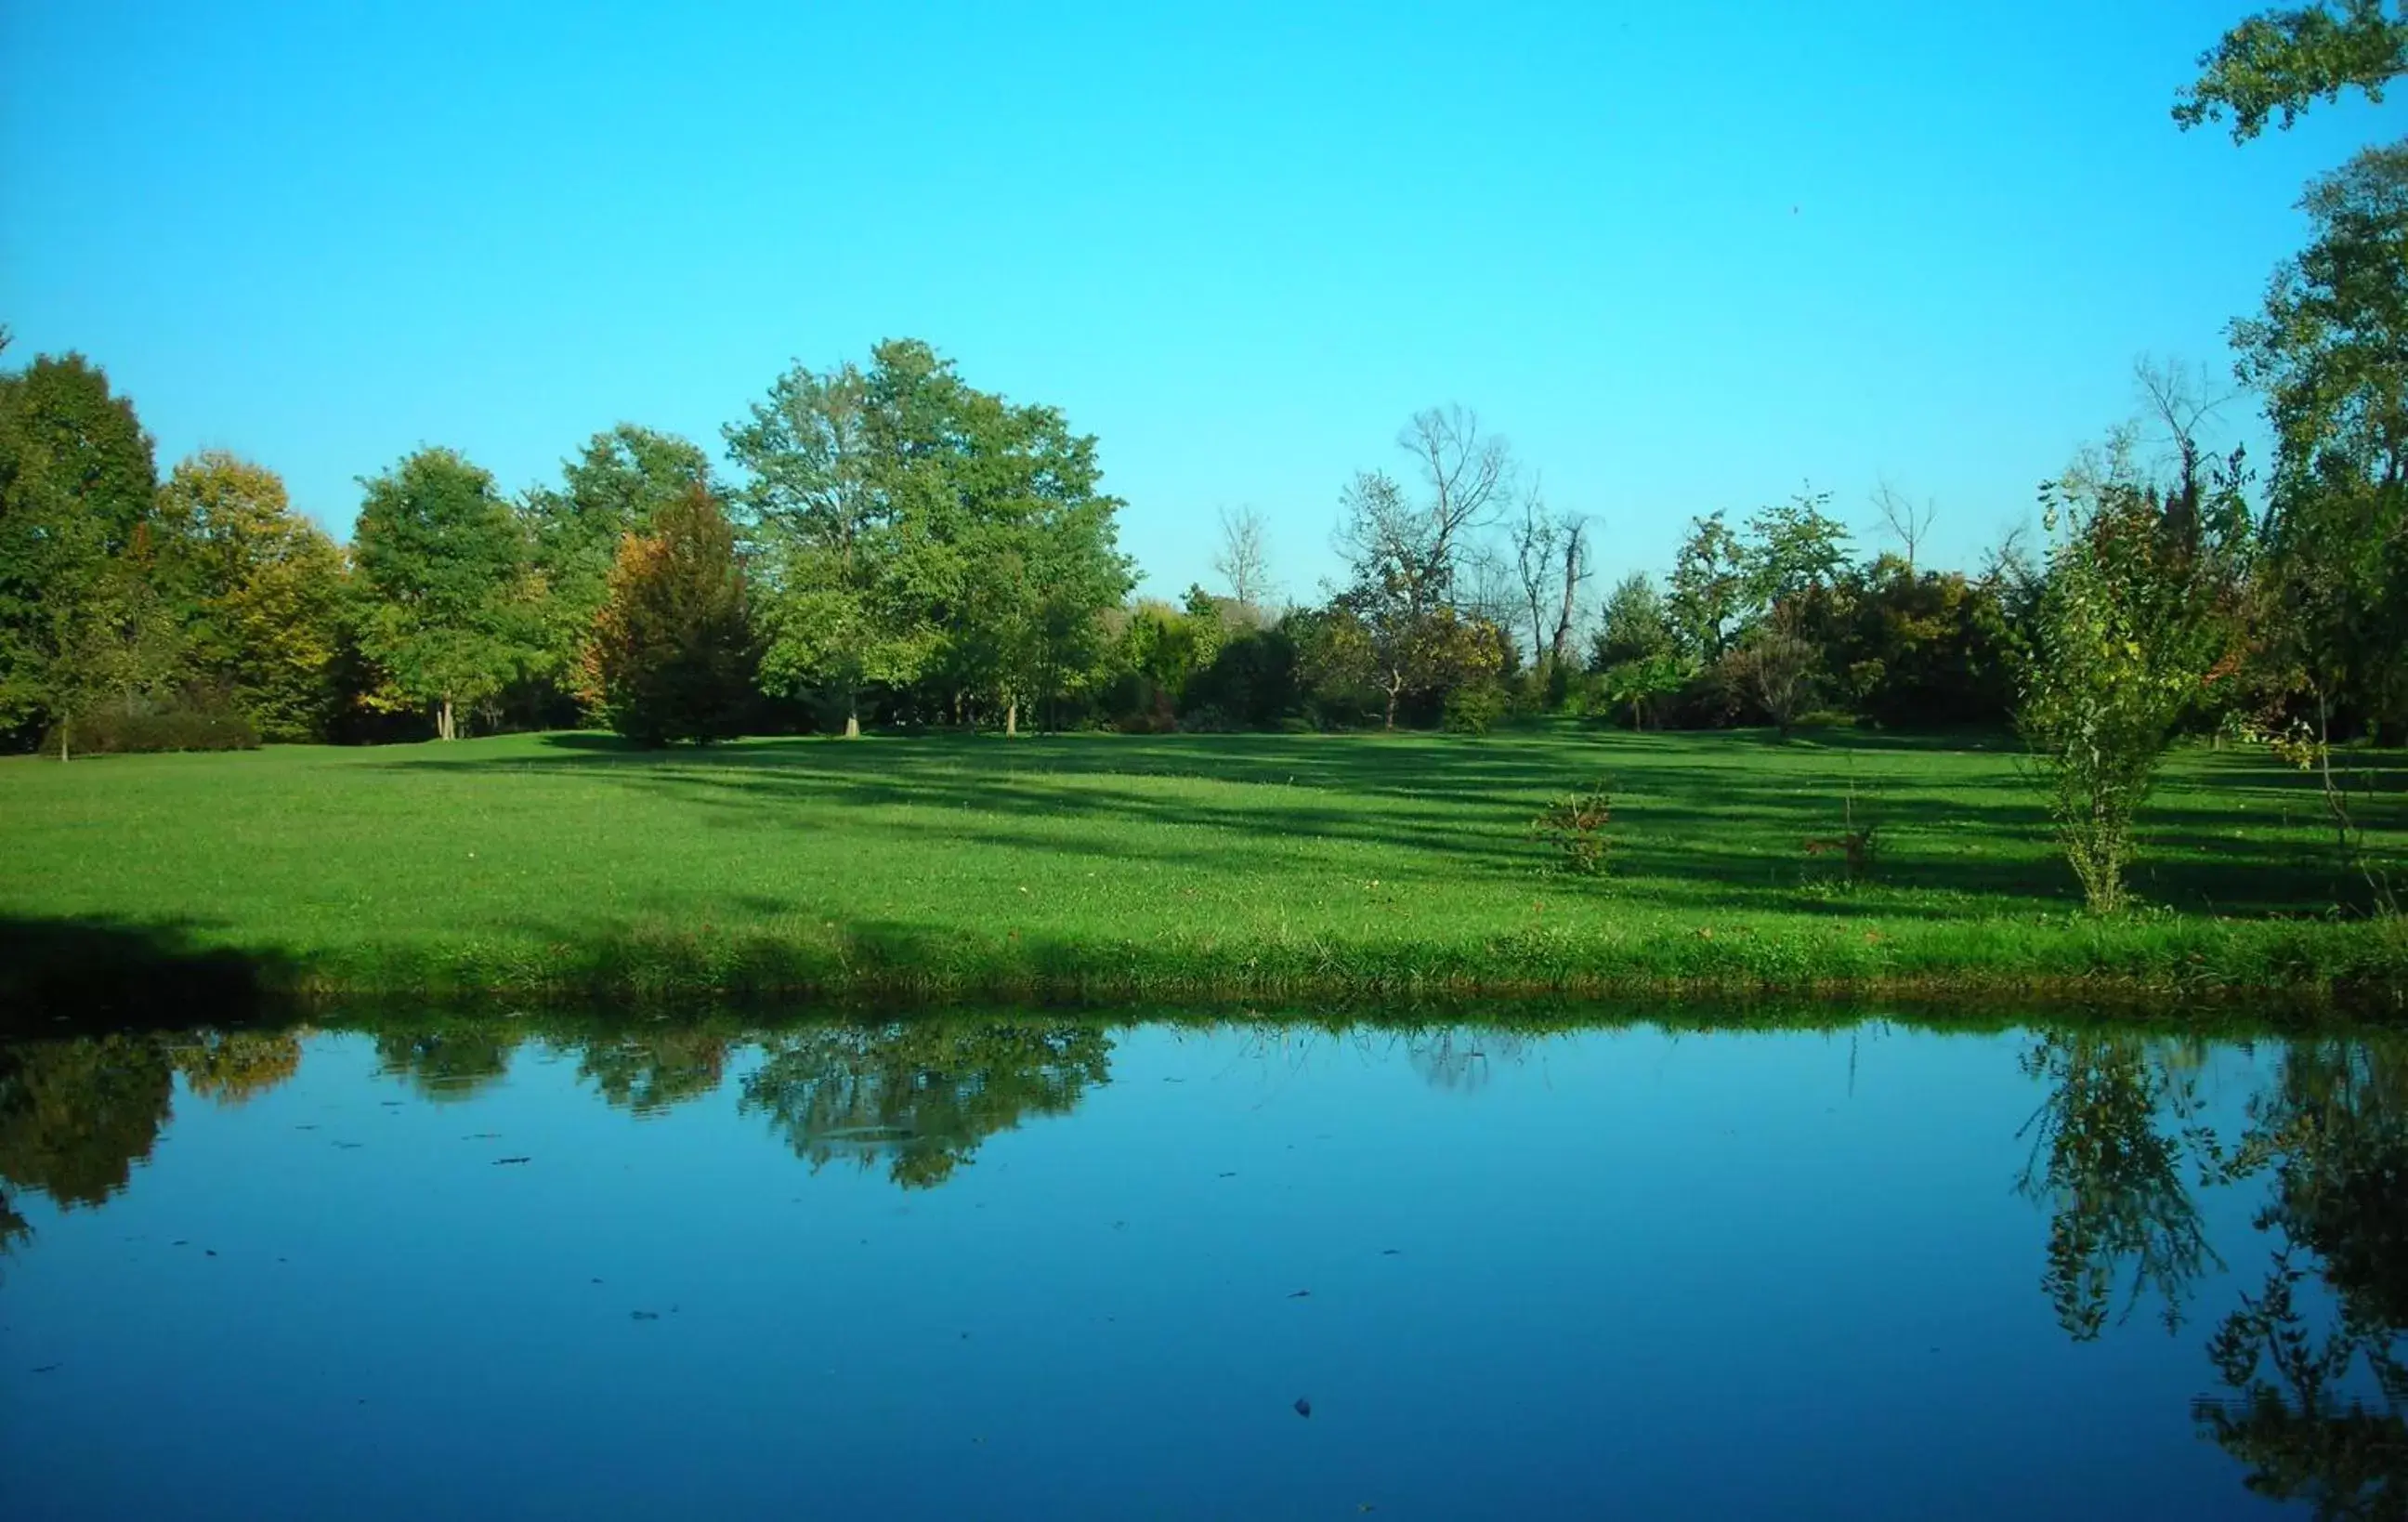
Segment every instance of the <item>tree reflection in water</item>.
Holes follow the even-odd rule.
[[[2250,1102],[2248,1128],[2223,1167],[2229,1181],[2272,1170],[2273,1194],[2255,1222],[2272,1241],[2264,1285],[2228,1315],[2209,1343],[2209,1357],[2230,1395],[2199,1399],[2192,1410],[2203,1434],[2250,1467],[2247,1486],[2270,1498],[2308,1500],[2320,1519],[2408,1518],[2408,1048],[2344,1041],[2297,1041],[2286,1048],[2276,1084]]]
[[[2198,1138],[2161,1128],[2160,1113],[2185,1127],[2197,1109],[2191,1076],[2135,1037],[2095,1031],[2045,1033],[2023,1057],[2024,1070],[2049,1085],[2042,1106],[2024,1128],[2033,1147],[2017,1191],[2052,1208],[2044,1288],[2064,1329],[2079,1342],[2096,1338],[2107,1325],[2119,1277],[2126,1279],[2119,1322],[2151,1291],[2158,1296],[2169,1330],[2179,1325],[2183,1306],[2205,1266],[2218,1263],[2206,1240],[2185,1172]],[[2196,1056],[2186,1049],[2171,1049],[2185,1059]]]
[[[2195,1197],[2199,1187],[2259,1187],[2267,1268],[2221,1316],[2204,1352],[2222,1391],[2195,1400],[2190,1412],[2201,1434],[2245,1465],[2249,1488],[2337,1519],[2408,1518],[2408,1059],[2401,1040],[2303,1040],[2286,1043],[2228,1145],[2201,1123],[2197,1093],[2202,1046],[2092,1027],[2042,1032],[2021,1060],[2045,1095],[2023,1132],[2030,1150],[2017,1190],[2051,1213],[2042,1289],[2069,1336],[2095,1340],[2154,1295],[2173,1329],[2217,1260]],[[1101,1026],[1078,1020],[963,1018],[750,1028],[722,1022],[567,1022],[450,1017],[373,1033],[378,1070],[437,1101],[469,1098],[503,1076],[524,1043],[569,1057],[608,1103],[642,1115],[720,1091],[748,1048],[760,1048],[738,1086],[737,1101],[815,1169],[843,1158],[908,1188],[938,1185],[972,1160],[985,1140],[1030,1116],[1065,1114],[1109,1077],[1111,1039]],[[173,1037],[127,1033],[0,1046],[0,1252],[30,1238],[22,1196],[38,1193],[62,1210],[94,1208],[125,1187],[172,1115],[179,1074],[189,1094],[224,1107],[249,1103],[299,1070],[305,1031],[199,1031]],[[1438,1027],[1356,1036],[1398,1042],[1410,1067],[1434,1087],[1475,1089],[1523,1052],[1520,1040],[1499,1029]],[[1290,1027],[1263,1026],[1249,1044],[1264,1060],[1305,1061]]]
[[[817,1027],[774,1035],[765,1040],[765,1061],[743,1080],[740,1106],[765,1115],[796,1153],[816,1169],[845,1157],[868,1170],[883,1162],[893,1182],[903,1187],[932,1187],[971,1160],[981,1142],[1029,1116],[1068,1113],[1088,1088],[1107,1083],[1111,1042],[1105,1031],[1092,1025],[903,1021],[881,1026]]]

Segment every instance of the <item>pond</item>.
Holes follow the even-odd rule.
[[[1948,1031],[1882,1020],[1837,1029],[1116,1023],[1027,1015],[865,1025],[437,1018],[299,1031],[124,1035],[19,1044],[0,1055],[0,1512],[20,1518],[1774,1516],[1857,1518],[2401,1516],[2408,1500],[2408,1044],[2337,1034],[2218,1041],[2097,1026]]]

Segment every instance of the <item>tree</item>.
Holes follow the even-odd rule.
[[[1231,598],[1244,608],[1265,609],[1269,593],[1268,564],[1265,522],[1259,512],[1249,505],[1233,512],[1225,507],[1220,513],[1221,544],[1211,566],[1228,586]]]
[[[2275,272],[2260,316],[2233,324],[2240,378],[2264,395],[2277,446],[2265,534],[2273,606],[2286,615],[2269,625],[2278,658],[2320,716],[2344,712],[2375,726],[2408,720],[2408,144],[2371,150],[2313,184],[2302,203],[2312,227],[2309,247]]]
[[[1749,560],[1738,538],[1726,524],[1723,511],[1692,520],[1691,531],[1678,553],[1670,581],[1668,610],[1688,655],[1701,663],[1711,663],[1725,652],[1736,620],[1746,608]]]
[[[304,740],[322,738],[337,701],[336,668],[341,644],[347,573],[341,552],[326,533],[290,508],[283,483],[273,471],[222,451],[203,451],[179,463],[160,491],[158,514],[163,532],[184,566],[179,579],[192,600],[191,651],[194,666],[225,686],[236,706],[267,739]]]
[[[1849,566],[1847,528],[1823,510],[1830,502],[1830,494],[1809,491],[1799,492],[1788,503],[1764,508],[1750,518],[1741,556],[1751,617],[1766,613],[1785,600],[1829,588],[1839,581]]]
[[[859,736],[862,695],[870,684],[912,681],[931,653],[936,634],[899,559],[906,544],[905,505],[894,488],[894,463],[879,455],[873,435],[871,380],[850,363],[819,374],[798,366],[778,380],[746,423],[724,429],[729,454],[751,477],[742,495],[765,576],[762,589],[767,640],[762,673],[772,687],[788,692],[824,691],[842,712],[846,737]]]
[[[1900,545],[1904,566],[1909,573],[1914,572],[1920,547],[1937,516],[1937,505],[1928,499],[1920,505],[1885,479],[1876,483],[1871,500],[1884,524]]]
[[[458,736],[460,709],[490,697],[538,658],[535,604],[528,582],[528,544],[521,523],[495,492],[492,476],[449,449],[429,448],[411,454],[383,475],[365,481],[366,496],[354,531],[354,559],[362,599],[359,643],[404,702],[434,710],[437,736],[446,741]]]
[[[2062,846],[2094,913],[2122,909],[2132,826],[2177,725],[2200,699],[2230,633],[2221,623],[2249,526],[2235,463],[2220,474],[2203,519],[2166,510],[2181,497],[2145,479],[2132,460],[2132,435],[2127,430],[2042,489],[2044,512],[2055,539],[2033,627],[2017,721]]]
[[[757,658],[748,614],[745,582],[731,525],[708,489],[695,482],[681,500],[654,511],[651,532],[624,537],[590,648],[590,683],[614,729],[641,744],[653,747],[682,739],[705,743],[739,734],[751,702]]]
[[[1578,590],[1589,576],[1585,561],[1585,520],[1577,514],[1555,515],[1548,510],[1540,484],[1534,480],[1519,497],[1519,516],[1509,528],[1518,593],[1517,615],[1526,616],[1531,641],[1532,665],[1542,671],[1568,665],[1578,610]]]
[[[105,373],[78,353],[38,357],[24,370],[0,376],[0,731],[34,732],[45,722],[65,719],[89,696],[95,649],[110,637],[93,624],[105,610],[91,600],[104,595],[118,614],[135,596],[122,570],[105,578],[109,562],[134,549],[136,530],[151,514],[157,483],[152,447],[127,398],[112,394]]]
[[[694,487],[710,487],[710,461],[702,449],[681,438],[625,422],[591,438],[576,458],[564,462],[561,489],[538,488],[524,497],[532,566],[542,577],[545,662],[565,680],[575,680],[596,617],[607,599],[610,574],[625,535],[649,533],[655,514],[684,498]]]
[[[1458,407],[1418,412],[1398,435],[1398,446],[1412,456],[1426,494],[1419,503],[1409,499],[1402,484],[1383,471],[1360,471],[1342,492],[1338,548],[1350,563],[1357,589],[1378,588],[1380,596],[1398,604],[1410,617],[1455,602],[1461,556],[1470,534],[1487,521],[1511,485],[1512,456],[1504,440],[1484,433],[1476,414]]]
[[[817,686],[842,701],[852,731],[864,686],[918,684],[958,716],[970,701],[990,701],[1015,733],[1023,707],[1050,701],[1097,681],[1103,650],[1098,615],[1124,596],[1133,578],[1116,545],[1117,499],[1102,494],[1094,438],[1072,434],[1056,409],[1016,405],[968,386],[928,344],[906,338],[877,345],[867,370],[792,371],[746,424],[726,429],[730,453],[750,474],[742,497],[767,582],[772,682]]]
[[[2408,22],[2380,0],[2312,0],[2294,9],[2262,11],[2238,23],[2199,60],[2201,77],[2179,94],[2172,115],[2184,131],[2230,115],[2235,143],[2257,137],[2271,118],[2286,131],[2315,100],[2332,103],[2348,88],[2362,91],[2370,101],[2381,103],[2386,86],[2408,68]]]
[[[1772,722],[1781,739],[1789,739],[1797,717],[1810,696],[1819,656],[1816,646],[1791,628],[1791,621],[1777,614],[1754,627],[1728,659],[1747,691]]]

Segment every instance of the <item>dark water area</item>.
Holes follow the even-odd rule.
[[[2096,1027],[1966,1033],[1875,1021],[1842,1030],[1503,1029],[1097,1024],[1029,1018],[776,1027],[453,1020],[359,1030],[118,1035],[0,1048],[0,1514],[11,1518],[835,1517],[2401,1517],[2408,1508],[2408,1044],[2371,1036],[2208,1041]]]

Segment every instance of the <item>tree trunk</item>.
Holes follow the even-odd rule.
[[[1383,730],[1393,731],[1395,725],[1395,717],[1399,693],[1398,689],[1391,688],[1386,691],[1386,704]]]
[[[1562,596],[1558,616],[1551,642],[1550,653],[1554,665],[1560,668],[1570,662],[1574,625],[1577,611],[1577,594],[1583,572],[1584,524],[1576,518],[1569,521],[1564,554]]]
[[[447,696],[441,699],[438,706],[437,722],[438,739],[451,742],[455,737],[454,716],[452,699]]]
[[[1016,697],[1008,702],[1006,711],[1006,723],[1005,731],[1007,738],[1014,738],[1018,734],[1017,722],[1019,711],[1019,704]]]
[[[59,758],[64,765],[69,760],[69,742],[71,727],[71,719],[63,716],[59,726],[60,747]]]
[[[859,739],[860,727],[857,711],[849,710],[843,732],[844,738],[848,739]]]

